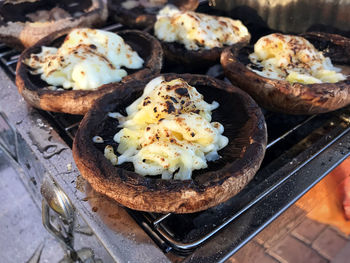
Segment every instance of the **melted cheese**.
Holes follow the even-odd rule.
[[[238,20],[234,20],[224,17],[212,16],[191,11],[181,11],[174,7],[170,6],[167,6],[159,12],[154,28],[157,38],[166,42],[177,42],[185,45],[186,49],[191,50],[197,50],[200,48],[211,49],[215,47],[222,47],[225,45],[232,45],[243,40],[250,40],[250,35],[246,27]]]
[[[99,30],[83,28],[72,30],[58,49],[53,47],[42,47],[41,53],[32,55],[23,62],[33,68],[32,74],[41,74],[41,78],[49,84],[55,86],[61,86],[66,89],[81,90],[94,90],[104,84],[119,81],[128,74],[122,67],[133,69],[141,68],[143,63],[143,59],[125,43],[123,39],[115,33]]]
[[[228,144],[228,138],[222,135],[224,128],[219,122],[211,122],[211,112],[220,105],[216,102],[209,104],[203,100],[203,96],[194,88],[181,79],[175,79],[166,83],[163,77],[157,77],[147,84],[142,96],[125,109],[128,115],[125,117],[119,114],[108,114],[119,119],[121,129],[113,138],[119,145],[117,151],[121,154],[118,158],[118,165],[127,162],[132,162],[137,173],[141,175],[157,175],[161,174],[163,179],[178,179],[185,180],[190,179],[193,170],[207,168],[207,162],[220,158],[217,152]]]
[[[262,67],[262,71],[251,69],[258,74],[267,78],[280,79],[280,80],[285,79],[292,83],[296,82],[305,84],[320,83],[333,83],[347,79],[344,75],[340,73],[340,69],[333,66],[330,59],[317,50],[312,44],[302,37],[289,35],[275,34],[270,34],[272,35],[265,36],[258,40],[254,47],[254,52],[248,56],[253,63]]]

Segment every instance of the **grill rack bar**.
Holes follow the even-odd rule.
[[[168,214],[165,214],[159,217],[152,222],[152,223],[155,227],[159,227],[159,225],[160,223],[171,215],[171,213],[166,213]]]
[[[310,121],[318,115],[312,115],[304,121],[296,125],[292,128],[283,134],[279,137],[272,141],[267,144],[266,149],[268,149],[277,143],[285,138],[289,135],[294,131],[295,131],[302,126],[307,124]]]
[[[306,125],[318,115],[312,115],[303,121],[293,127],[279,137],[273,140],[267,144],[266,149],[268,149],[273,146],[304,125]],[[151,224],[158,229],[160,224],[170,216],[173,214],[169,213],[158,216],[153,214],[155,218],[153,220],[149,218],[149,224]],[[343,133],[334,139],[323,148],[316,154],[309,159],[304,162],[299,168],[299,169],[306,165],[306,164],[316,156],[320,154],[332,144],[340,137],[347,133],[350,129],[346,129]],[[233,220],[261,199],[267,195],[266,191],[259,196],[255,199],[252,202],[249,206],[241,210],[229,219],[227,220],[230,222]],[[203,238],[203,242],[209,238],[221,229],[221,227],[219,227]],[[272,190],[282,183],[298,170],[295,171],[282,180],[270,189]],[[192,246],[188,244],[183,244],[179,246],[183,249],[188,249],[192,248],[193,244],[198,242],[193,242]],[[350,122],[350,119],[343,119],[346,118],[342,115],[339,117],[345,121]],[[172,238],[168,236],[168,242]],[[226,221],[225,224],[226,226]]]
[[[257,197],[246,207],[240,210],[223,223],[215,228],[215,229],[196,241],[186,243],[177,241],[162,224],[165,220],[170,218],[172,215],[171,213],[158,216],[152,213],[147,213],[128,210],[129,212],[135,219],[166,253],[171,250],[174,250],[185,253],[194,249],[202,244],[242,214],[251,207],[262,199],[272,191],[289,179],[289,177],[296,173],[311,161],[327,149],[340,138],[349,132],[350,128],[348,127],[336,137],[326,144],[326,145],[305,161],[288,175],[276,183]],[[15,76],[15,71],[16,63],[19,57],[19,52],[10,49],[4,45],[0,43],[0,65],[11,74],[9,74],[13,79]],[[57,113],[45,112],[44,115],[50,116],[58,127],[64,131],[68,137],[72,140],[74,139],[75,132],[80,122],[72,122],[67,125],[59,121],[59,117],[63,116]],[[271,147],[282,141],[299,129],[313,120],[318,115],[314,115],[309,117],[305,120],[299,123],[277,138],[268,143],[267,148]],[[122,26],[119,24],[108,26],[108,30],[120,29]],[[350,117],[348,116],[340,115],[344,122],[350,123]],[[144,219],[142,223],[135,214],[140,213]],[[67,143],[71,145],[71,141]]]
[[[9,75],[14,79],[16,70],[16,64],[18,60],[20,53],[21,52],[11,49],[4,44],[0,43],[0,64],[6,71],[10,73]]]
[[[171,213],[165,214],[157,217],[153,214],[155,218],[151,219],[149,215],[153,213],[139,212],[135,213],[142,213],[144,217],[148,220],[148,224],[155,226],[154,232],[149,233],[149,234],[163,237],[169,246],[168,250],[174,249],[183,253],[190,252],[194,249],[202,244],[216,234],[225,227],[268,195],[288,180],[292,176],[325,151],[326,150],[340,139],[350,132],[350,125],[345,130],[335,137],[315,153],[305,160],[287,175],[281,178],[272,185],[258,196],[242,209],[235,213],[229,218],[215,228],[210,232],[199,239],[191,242],[180,242],[174,239],[165,228],[160,227],[161,223],[172,215]],[[269,148],[279,141],[284,139],[294,131],[314,119],[318,115],[312,115],[304,121],[295,126],[287,132],[282,135],[276,139],[269,143],[267,148]]]

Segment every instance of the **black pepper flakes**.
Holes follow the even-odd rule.
[[[153,110],[155,114],[157,111],[157,107],[154,107]]]
[[[143,102],[143,106],[145,106],[151,103],[151,101],[149,97],[147,96],[144,100]]]
[[[170,96],[170,98],[174,103],[178,103],[178,102],[174,97]]]
[[[188,91],[188,89],[186,88],[177,88],[175,91],[176,93],[182,96],[189,96]]]
[[[191,136],[194,137],[195,135],[195,133],[193,132],[191,132]]]
[[[167,107],[167,113],[170,114],[173,112],[177,111],[176,110],[172,102],[168,101],[166,101]]]

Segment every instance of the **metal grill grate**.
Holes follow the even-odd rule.
[[[267,148],[265,161],[252,182],[240,193],[224,204],[200,213],[179,216],[172,214],[160,215],[134,211],[129,211],[133,216],[144,228],[149,234],[154,235],[154,240],[166,251],[173,249],[182,253],[190,252],[224,228],[228,224],[232,223],[238,218],[254,206],[263,200],[273,203],[269,195],[288,181],[301,169],[307,165],[314,159],[318,157],[338,140],[350,131],[350,109],[344,109],[334,113],[320,115],[292,117],[296,119],[292,126],[282,132],[275,138],[270,138]],[[197,221],[204,218],[199,227],[197,223],[194,230],[189,230],[188,235],[181,235],[176,227],[183,223]],[[270,113],[266,117],[268,127],[282,115]],[[252,227],[257,232],[263,229],[264,226],[258,224]],[[318,177],[314,179],[314,183],[323,177],[321,172]],[[244,243],[243,241],[235,247],[237,249]],[[293,143],[291,147],[287,146],[292,139]],[[343,156],[348,155],[348,152],[342,152]],[[281,116],[288,119],[292,116]],[[302,185],[307,189],[310,185]],[[284,127],[278,127],[280,131]],[[280,156],[280,152],[285,152],[281,155]],[[216,214],[222,214],[217,217]],[[252,237],[244,237],[247,239]]]
[[[16,65],[18,59],[20,55],[20,54],[18,51],[11,49],[5,45],[4,44],[0,44],[0,59],[1,65],[9,74],[13,79],[15,77]]]
[[[305,192],[322,178],[325,174],[349,154],[350,145],[345,151],[338,153],[334,157],[329,155],[329,151],[350,132],[350,109],[346,108],[341,110],[327,114],[308,116],[294,116],[265,112],[269,138],[266,155],[261,168],[251,183],[239,194],[223,204],[199,213],[185,215],[144,213],[127,209],[132,216],[165,252],[172,250],[180,254],[185,254],[192,251],[219,232],[223,232],[228,225],[237,229],[236,237],[232,238],[231,250],[225,254],[230,255],[236,251],[299,198]],[[63,114],[40,111],[70,146],[82,117]],[[16,63],[20,53],[2,45],[0,45],[0,64],[13,80],[14,79]],[[315,159],[321,159],[320,164],[324,166],[319,174],[313,173],[306,178],[301,179],[300,172],[307,167],[307,171],[317,169],[312,164]],[[288,192],[288,197],[283,200],[275,200],[278,195]],[[253,222],[248,220],[252,214],[260,215]],[[120,28],[120,25],[112,25],[106,29],[110,30]],[[292,184],[296,188],[290,189]]]

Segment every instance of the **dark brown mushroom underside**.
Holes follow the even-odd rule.
[[[198,50],[190,50],[186,49],[184,45],[179,43],[173,42],[167,42],[161,41],[162,47],[163,47],[164,55],[165,59],[172,64],[179,64],[184,65],[188,67],[203,68],[213,65],[219,62],[221,53],[225,48],[217,48],[207,49],[201,48]]]
[[[185,74],[186,75],[166,74],[165,79],[169,80],[178,77],[182,78],[204,95],[204,99],[209,102],[216,101],[220,102],[220,107],[213,111],[213,120],[222,123],[225,129],[224,133],[229,139],[229,144],[218,153],[223,157],[217,161],[208,163],[209,168],[193,171],[193,180],[182,181],[178,180],[163,180],[158,177],[144,177],[134,173],[132,164],[128,163],[115,167],[103,156],[103,149],[107,143],[114,146],[115,152],[117,145],[112,139],[117,130],[117,120],[107,117],[107,113],[117,111],[124,113],[124,109],[142,94],[143,89],[148,80],[127,83],[110,94],[98,100],[92,110],[87,113],[81,123],[73,144],[73,155],[76,163],[81,173],[89,182],[95,190],[112,198],[129,208],[146,211],[161,212],[189,213],[206,209],[225,201],[236,194],[252,179],[259,167],[264,156],[266,144],[266,127],[263,115],[254,101],[245,93],[239,89],[221,81],[206,76]],[[92,143],[92,138],[97,135],[101,136],[107,142],[101,145]]]
[[[92,0],[77,1],[77,5],[71,5],[71,1],[60,1],[59,3],[43,1],[38,0],[31,3],[28,2],[17,4],[4,3],[0,8],[0,41],[20,50],[31,46],[44,37],[54,32],[59,31],[65,28],[82,27],[91,27],[103,25],[108,15],[107,5],[101,0],[90,1]],[[39,24],[32,23],[26,15],[39,10],[49,10],[56,6],[62,8],[65,12],[69,13],[72,17],[63,17],[56,20],[46,21]]]
[[[224,69],[225,74],[230,81],[250,94],[257,102],[260,105],[268,110],[290,114],[314,114],[332,111],[341,108],[350,104],[350,78],[336,83],[308,84],[292,83],[282,80],[276,80],[263,77],[248,69],[246,65],[250,63],[248,55],[253,52],[252,48],[244,47],[246,48],[229,48],[225,49],[221,56],[221,63]],[[322,51],[329,56],[334,64],[338,64],[349,65],[349,39],[343,37],[322,33],[308,33],[303,36],[312,42],[317,49]]]
[[[168,62],[175,64],[180,64],[192,68],[194,67],[198,69],[208,67],[220,62],[220,56],[224,49],[225,48],[214,47],[216,48],[206,49],[201,47],[197,50],[190,50],[186,49],[184,45],[176,42],[167,42],[161,41],[164,53],[164,56]],[[244,46],[248,44],[249,40],[247,39],[243,39],[241,41],[231,46]]]
[[[41,52],[41,46],[54,46],[58,47],[63,41],[65,37],[70,31],[66,29],[52,34],[48,36],[32,47],[25,50],[21,55],[17,64],[16,83],[19,91],[28,103],[34,107],[49,111],[57,112],[61,112],[73,114],[85,114],[95,100],[104,94],[112,91],[116,86],[104,85],[97,89],[92,91],[74,90],[52,91],[44,88],[50,85],[43,81],[39,75],[32,75],[28,66],[23,63],[24,59],[30,57],[30,54]],[[143,67],[139,70],[134,70],[126,69],[129,75],[122,79],[122,82],[132,79],[142,79],[159,73],[162,66],[162,51],[160,43],[152,36],[143,32],[135,30],[126,30],[117,33],[145,60]]]
[[[142,29],[147,28],[153,27],[153,26],[156,21],[156,16],[160,8],[145,8],[141,6],[136,7],[131,9],[126,9],[122,7],[122,3],[128,0],[108,0],[108,6],[112,17],[115,21],[130,27]],[[199,1],[197,0],[170,0],[167,2],[176,6],[182,10],[194,10],[198,7]]]

